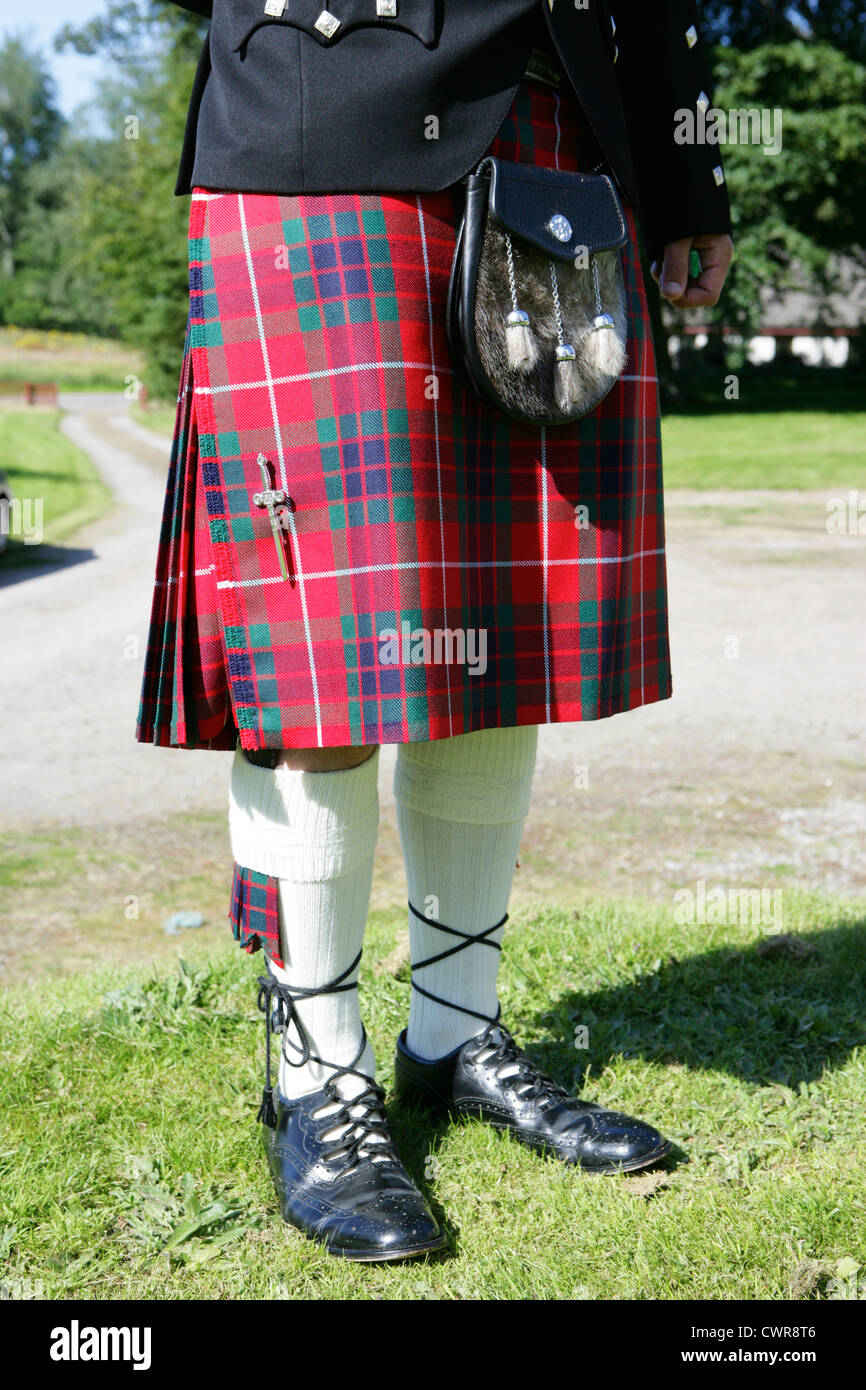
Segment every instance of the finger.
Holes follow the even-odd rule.
[[[662,294],[673,302],[678,301],[686,289],[688,278],[688,262],[691,239],[687,238],[667,244],[665,248],[659,287]]]
[[[692,245],[699,252],[703,270],[698,279],[687,286],[683,294],[673,302],[675,308],[684,309],[699,307],[710,307],[718,302],[734,252],[733,242],[728,235],[705,235],[694,238]]]
[[[730,249],[726,246],[717,244],[703,251],[702,256],[702,272],[696,284],[690,287],[690,292],[694,291],[696,296],[687,307],[694,303],[711,306],[718,303],[732,258]]]
[[[721,273],[722,281],[733,259],[733,243],[729,237],[714,237],[696,238],[693,244],[700,256],[703,272]]]
[[[714,263],[720,261],[727,265],[731,263],[734,253],[734,243],[728,234],[697,235],[693,240],[693,246],[700,251],[702,260],[705,264]]]
[[[720,265],[705,268],[698,282],[689,286],[682,296],[675,301],[675,307],[682,309],[697,307],[709,307],[718,303],[726,273],[726,266]]]

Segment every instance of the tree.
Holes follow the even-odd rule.
[[[96,192],[110,177],[110,162],[117,154],[109,142],[75,136],[67,129],[58,148],[43,162],[34,166],[28,173],[25,203],[18,230],[15,275],[7,291],[6,312],[8,321],[37,328],[87,332],[106,337],[120,336],[121,324],[114,295],[95,256],[92,235],[92,207]]]
[[[54,85],[43,58],[18,37],[9,37],[0,48],[0,271],[7,282],[14,273],[16,244],[20,223],[27,206],[26,189],[29,172],[50,156],[59,141],[64,122],[56,106]]]
[[[160,0],[110,0],[104,15],[79,29],[65,29],[57,42],[83,52],[103,51],[115,64],[118,75],[101,87],[100,104],[110,136],[103,142],[104,174],[89,181],[87,212],[83,234],[98,281],[97,294],[111,305],[122,337],[143,350],[148,361],[147,384],[154,393],[172,400],[176,394],[188,303],[187,233],[189,200],[174,198],[175,177],[184,131],[188,98],[206,24],[202,20]]]
[[[828,288],[833,252],[866,259],[866,234],[861,213],[866,203],[866,170],[862,158],[862,133],[866,119],[866,69],[829,44],[800,40],[763,45],[744,53],[729,47],[716,51],[715,108],[723,111],[757,109],[781,112],[781,148],[777,154],[765,154],[760,144],[734,143],[721,147],[731,196],[737,254],[723,298],[714,315],[716,322],[736,326],[745,336],[756,331],[761,312],[761,294],[769,285],[779,290],[793,287]]]

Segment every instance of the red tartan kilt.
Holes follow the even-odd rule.
[[[444,304],[454,243],[456,203],[449,188],[437,193],[278,195],[195,190],[190,218],[190,310],[137,733],[138,740],[189,747],[246,748],[363,744],[439,738],[480,728],[598,718],[670,696],[660,443],[655,362],[632,213],[623,261],[629,304],[628,361],[622,378],[596,410],[573,426],[541,429],[511,421],[468,393],[452,371],[444,330]],[[572,170],[593,169],[600,155],[574,95],[525,80],[488,151],[501,157]],[[424,646],[424,630],[487,641],[485,670],[446,638],[436,662]],[[266,457],[269,482],[287,494],[276,538],[267,512],[252,500],[264,488],[258,455]]]

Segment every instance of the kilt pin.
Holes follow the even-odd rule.
[[[545,429],[513,421],[467,392],[452,367],[445,337],[444,309],[459,207],[456,186],[432,193],[275,195],[195,188],[189,226],[190,302],[136,737],[162,746],[246,750],[435,740],[484,728],[598,719],[671,696],[659,414],[655,361],[632,208],[625,206],[629,237],[622,254],[629,313],[625,372],[597,409],[571,425]],[[501,158],[587,173],[603,160],[574,92],[525,79],[487,152]],[[277,881],[236,866],[231,915],[235,937],[248,952],[261,947],[279,962]],[[485,661],[449,660],[473,640],[484,633]],[[430,661],[424,634],[443,634],[440,661]]]

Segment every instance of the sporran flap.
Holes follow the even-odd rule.
[[[571,260],[584,247],[590,254],[622,248],[627,240],[627,228],[616,191],[609,176],[561,172],[487,157],[479,164],[477,172],[490,176],[489,213],[500,226],[561,260]]]

